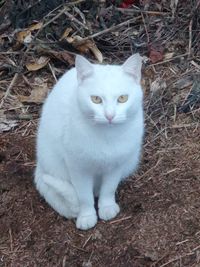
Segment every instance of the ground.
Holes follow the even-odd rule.
[[[121,208],[120,216],[109,222],[99,221],[95,228],[88,231],[80,231],[76,229],[73,221],[62,218],[51,209],[39,195],[33,184],[35,134],[25,136],[10,132],[3,135],[1,139],[0,167],[1,203],[0,216],[1,220],[0,229],[1,266],[139,266],[200,266],[200,170],[199,166],[200,154],[199,130],[189,126],[179,128],[170,129],[166,139],[153,142],[149,133],[144,146],[144,153],[139,172],[135,177],[130,178],[120,186],[117,198]]]
[[[13,73],[13,64],[7,73],[7,65],[0,69],[2,77],[0,85],[1,107],[4,112],[0,124],[1,135],[0,142],[0,266],[23,267],[27,266],[98,267],[108,266],[145,267],[200,267],[200,130],[199,125],[200,117],[199,94],[200,56],[196,52],[199,45],[199,38],[191,38],[190,21],[195,22],[195,17],[184,16],[184,22],[177,20],[178,25],[182,25],[185,30],[177,35],[170,29],[157,25],[161,32],[159,45],[165,47],[164,51],[156,46],[148,51],[144,50],[138,51],[150,59],[149,63],[144,64],[142,84],[144,89],[145,135],[140,166],[137,172],[120,185],[116,197],[121,209],[120,214],[113,220],[106,222],[99,220],[95,227],[87,231],[81,231],[76,228],[73,220],[68,220],[58,215],[44,200],[36,190],[33,182],[35,162],[35,145],[36,133],[42,101],[44,96],[39,94],[35,97],[32,93],[38,85],[41,91],[51,87],[55,82],[55,75],[59,76],[68,67],[61,65],[56,61],[48,60],[40,69]],[[121,63],[131,50],[125,48],[124,37],[128,38],[127,29],[123,28],[122,32],[114,33],[112,37],[121,42],[118,54],[112,54],[106,46],[110,40],[110,32],[107,36],[106,43],[102,43],[102,39],[95,39],[97,44],[102,50],[107,62],[117,61]],[[9,59],[7,63],[11,61],[26,64],[24,56],[18,58],[18,52],[7,51],[8,43],[3,43],[4,51],[0,55]],[[153,18],[145,16],[135,27],[143,25],[141,40],[146,33],[148,38],[153,39],[155,30],[151,28],[151,19],[145,24],[145,19]],[[168,8],[163,7],[156,11],[155,5],[148,9],[163,22],[163,10],[169,12]],[[73,64],[73,53],[69,53],[67,59],[69,65]],[[170,46],[165,41],[165,32],[171,41]],[[180,40],[184,31],[185,36],[184,43]],[[196,29],[192,35],[200,34]],[[2,124],[8,127],[2,129]],[[179,6],[181,15],[183,10]],[[112,49],[118,47],[113,45]]]

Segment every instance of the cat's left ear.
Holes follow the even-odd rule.
[[[77,72],[77,76],[79,83],[83,81],[86,78],[90,76],[93,72],[93,65],[87,60],[82,56],[78,55],[77,54],[75,61],[75,65]]]
[[[141,77],[142,58],[139,54],[140,53],[138,53],[129,57],[122,66],[123,70],[128,74],[129,74],[139,83],[140,83]]]

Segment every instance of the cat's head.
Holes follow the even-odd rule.
[[[142,60],[139,54],[135,54],[127,59],[124,64],[120,66],[112,65],[100,65],[92,64],[82,56],[77,56],[75,64],[77,72],[78,86],[78,92],[77,90],[78,101],[81,111],[87,119],[98,124],[116,124],[128,122],[142,107],[142,90],[140,85]]]

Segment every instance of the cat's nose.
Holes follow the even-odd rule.
[[[108,123],[111,123],[114,117],[114,115],[112,114],[105,114],[106,119],[110,122]]]

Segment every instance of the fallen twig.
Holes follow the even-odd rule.
[[[144,16],[141,11],[141,14],[144,26],[147,38],[147,43],[149,44],[150,39],[149,36],[146,24],[144,17]]]
[[[166,128],[170,129],[177,129],[182,128],[195,127],[199,125],[199,124],[197,121],[196,123],[182,124],[176,125],[178,124],[173,125],[169,127]]]
[[[116,10],[121,12],[124,13],[129,14],[138,13],[142,13],[152,15],[165,15],[169,14],[167,12],[151,11],[147,11],[139,9],[133,9],[127,8],[129,9],[123,8],[115,8]]]
[[[76,23],[82,27],[87,30],[89,30],[88,27],[77,19],[66,10],[65,10],[64,14],[72,21],[76,22]]]
[[[189,39],[188,52],[188,56],[189,58],[191,54],[192,42],[192,27],[193,21],[191,18],[189,25]]]
[[[17,79],[19,75],[19,73],[15,73],[15,74],[10,84],[7,89],[5,94],[2,99],[0,105],[0,107],[1,109],[6,99],[10,93],[11,90]]]
[[[163,158],[161,158],[163,157],[159,158],[155,165],[151,168],[149,169],[144,173],[137,179],[136,180],[135,182],[137,182],[147,175],[148,174],[159,165]]]
[[[152,64],[148,65],[150,66],[154,66],[159,65],[169,62],[170,62],[178,58],[179,58],[183,57],[188,56],[188,52],[180,55],[178,55],[169,59],[165,60]]]
[[[47,22],[44,24],[42,26],[35,35],[31,41],[28,45],[21,60],[20,65],[22,66],[25,60],[25,56],[30,50],[34,41],[35,41],[40,32],[46,27],[61,16],[63,14],[68,11],[67,10],[67,9],[69,5],[73,5],[86,1],[84,0],[78,0],[67,4],[65,4],[64,8],[55,16]]]
[[[113,224],[124,221],[125,220],[131,219],[133,217],[131,216],[126,216],[128,217],[124,217],[120,219],[115,220],[110,222],[110,224]]]
[[[191,252],[189,253],[188,253],[184,255],[182,255],[173,259],[172,259],[165,263],[161,265],[160,266],[160,267],[164,267],[176,261],[186,257],[189,256],[193,255],[194,253],[195,252]]]
[[[93,34],[84,38],[80,41],[80,43],[84,43],[86,40],[94,38],[107,33],[115,30],[121,27],[129,24],[132,23],[141,18],[141,16],[138,16],[138,17],[131,19],[130,19],[119,24],[111,27],[107,29],[101,31]]]

